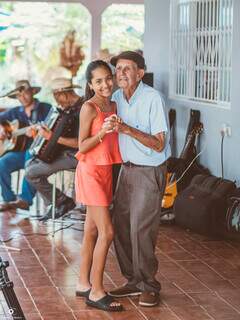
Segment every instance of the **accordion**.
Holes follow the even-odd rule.
[[[74,115],[78,109],[73,107],[66,110],[62,110],[55,107],[52,107],[47,116],[44,123],[53,133],[51,139],[47,141],[43,136],[37,135],[29,149],[30,154],[34,156],[47,163],[50,163],[57,158],[66,147],[63,145],[57,143],[59,137],[67,133],[65,132],[70,132],[74,124],[75,119]]]

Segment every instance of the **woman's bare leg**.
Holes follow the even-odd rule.
[[[94,249],[91,273],[92,290],[91,290],[89,298],[94,301],[96,301],[100,299],[106,295],[103,285],[103,280],[104,270],[106,262],[108,251],[113,239],[114,234],[113,227],[110,214],[108,208],[109,207],[90,207],[89,212],[95,223],[98,231],[98,236],[96,244]],[[111,303],[111,306],[120,306],[121,304],[115,301]]]
[[[89,211],[89,207],[87,207],[87,211],[86,218],[84,226],[84,233],[81,251],[81,260],[80,267],[79,278],[76,289],[80,291],[85,291],[91,287],[90,280],[90,273],[92,264],[93,254],[98,235],[97,228],[94,221],[91,216],[91,214]]]
[[[113,239],[113,228],[109,211],[107,207],[90,207],[89,210],[90,214],[96,225],[98,232],[98,236],[96,244],[94,249],[91,273],[92,289],[90,296],[95,300],[97,300],[105,295],[105,292],[103,286],[103,276],[106,260],[107,255],[109,247]]]

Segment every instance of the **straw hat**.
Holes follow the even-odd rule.
[[[74,89],[81,88],[81,86],[73,84],[71,79],[65,78],[55,78],[57,79],[53,79],[50,84],[50,87],[53,93],[62,92],[70,91]]]
[[[41,87],[31,86],[28,80],[21,80],[16,82],[16,86],[15,89],[14,89],[2,96],[0,97],[8,97],[13,99],[17,99],[17,93],[18,95],[21,91],[31,89],[33,95],[37,94],[41,89]]]

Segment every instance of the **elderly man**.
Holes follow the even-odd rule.
[[[4,125],[9,125],[8,121],[18,120],[22,127],[30,127],[25,131],[26,137],[24,144],[20,142],[20,148],[3,154],[0,158],[0,182],[2,197],[4,201],[0,206],[0,211],[9,210],[19,208],[27,210],[32,203],[33,198],[35,194],[35,189],[27,182],[25,178],[23,180],[22,187],[22,191],[18,199],[11,188],[11,173],[24,168],[26,163],[30,156],[28,150],[32,142],[32,138],[34,134],[33,126],[38,122],[44,121],[52,105],[40,102],[33,96],[40,91],[41,87],[34,87],[26,80],[21,80],[16,83],[16,88],[4,96],[14,99],[16,99],[20,102],[21,106],[16,107],[1,113],[0,114],[0,141],[4,146],[4,143],[8,137]]]
[[[81,88],[77,85],[73,85],[71,80],[66,78],[59,78],[52,81],[51,86],[54,97],[58,105],[59,115],[62,125],[60,126],[53,132],[45,125],[40,129],[39,134],[41,136],[46,140],[55,141],[59,148],[56,156],[50,162],[42,159],[37,155],[31,160],[26,168],[26,178],[36,189],[43,197],[46,206],[49,206],[52,202],[52,186],[48,179],[49,176],[59,171],[64,170],[75,169],[77,165],[77,161],[75,155],[78,149],[79,114],[83,101],[83,99],[75,93],[74,88]],[[58,189],[56,191],[56,208],[55,217],[60,218],[61,217],[76,206],[74,200],[66,195]],[[46,221],[52,217],[51,207],[48,212],[44,216],[39,219],[42,221]]]
[[[113,218],[115,230],[115,238],[114,243],[121,271],[127,281],[125,285],[110,292],[111,296],[118,297],[140,295],[139,306],[154,306],[158,304],[159,300],[160,283],[154,278],[158,268],[158,262],[154,253],[157,237],[160,218],[161,201],[164,192],[166,176],[166,163],[168,144],[166,140],[168,128],[161,96],[157,91],[142,82],[145,68],[144,58],[136,52],[126,51],[111,59],[111,64],[116,67],[116,78],[119,89],[113,94],[113,100],[117,103],[119,119],[111,118],[113,128],[120,133],[119,138],[120,149],[123,161],[114,201]]]

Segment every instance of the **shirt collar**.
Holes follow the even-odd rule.
[[[130,105],[135,102],[138,97],[141,93],[144,85],[142,81],[140,81],[133,94],[129,100],[128,103]],[[127,101],[124,95],[123,91],[122,90],[123,97],[126,102],[127,102]]]
[[[37,109],[39,105],[39,103],[40,103],[38,99],[34,99],[34,105],[33,110]],[[20,111],[23,112],[25,111],[23,106],[20,106]]]
[[[35,101],[34,105],[33,110],[37,109],[39,105],[39,103],[40,103],[38,99],[34,99],[34,103]]]

